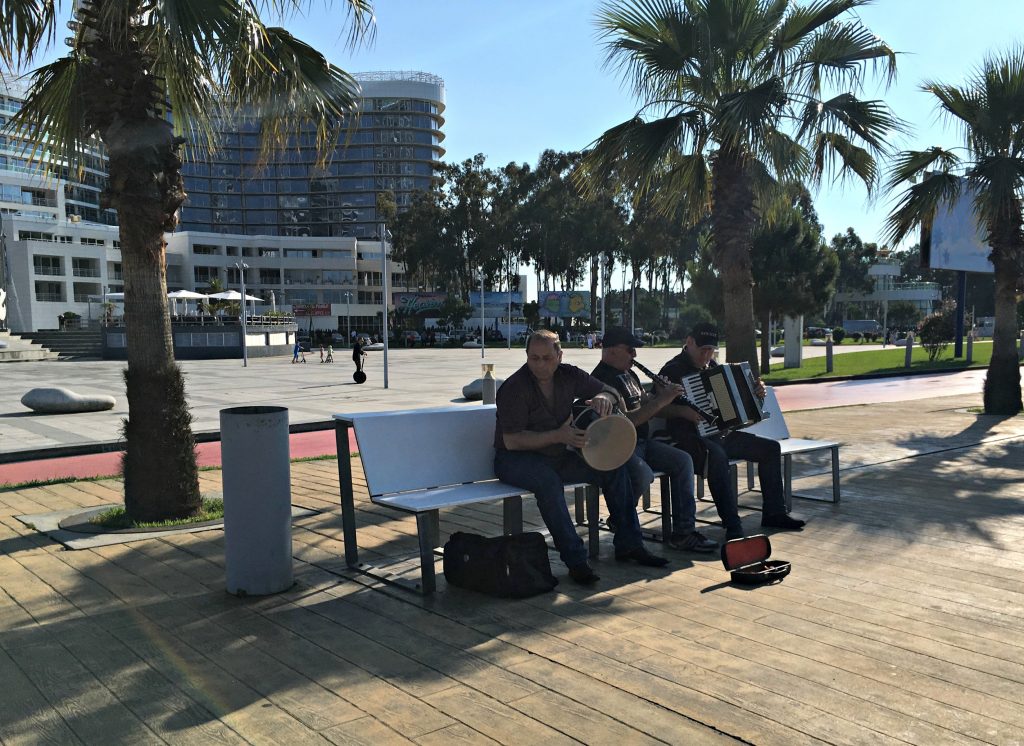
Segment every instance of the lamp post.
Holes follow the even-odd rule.
[[[347,307],[346,324],[346,336],[350,345],[352,341],[351,328],[351,311],[350,307],[351,295],[351,291],[346,291],[344,294],[346,298]]]
[[[606,272],[605,257],[604,252],[601,252],[599,261],[600,265],[600,282],[601,304],[601,323],[602,345],[606,327],[605,302],[606,291],[605,293]]]
[[[485,330],[486,332],[484,309],[484,271],[482,265],[479,269],[480,275],[480,304],[481,318],[480,333],[481,355],[481,359],[485,359],[485,352],[486,348],[485,343]]]
[[[384,388],[389,389],[388,366],[388,349],[389,345],[388,334],[388,309],[387,294],[388,278],[387,255],[387,233],[386,224],[381,222],[380,243],[382,260],[382,302],[383,310],[382,314],[383,338],[383,358],[384,370],[383,374]]]
[[[250,267],[243,261],[241,262],[235,262],[234,265],[240,274],[241,310],[241,339],[242,347],[243,367],[247,367],[247,347],[246,324],[246,300],[245,271]]]

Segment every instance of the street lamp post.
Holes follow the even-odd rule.
[[[606,326],[605,286],[606,280],[606,269],[604,252],[600,253],[600,282],[601,304],[601,325],[602,341],[604,337]]]
[[[351,291],[346,291],[345,294],[347,306],[346,325],[346,336],[350,345],[352,341],[351,328],[351,310],[350,305],[351,295]]]
[[[387,233],[386,224],[382,222],[381,226],[380,243],[382,260],[382,302],[383,310],[382,315],[383,358],[384,370],[383,374],[384,388],[389,389],[388,366],[388,349],[389,345],[388,334],[388,301],[387,296],[388,278],[387,255]]]
[[[243,261],[241,262],[235,262],[234,265],[240,274],[241,310],[241,337],[242,347],[243,367],[247,367],[246,304],[245,271],[250,267]]]
[[[485,333],[486,331],[484,309],[484,272],[483,267],[480,267],[480,303],[481,319],[480,332],[481,358],[485,359],[485,352],[486,348],[485,343]]]

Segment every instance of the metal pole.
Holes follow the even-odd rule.
[[[606,294],[605,290],[606,272],[604,252],[601,252],[600,257],[600,273],[601,313],[601,323],[602,341],[605,334],[606,324],[606,311],[605,298]]]
[[[510,256],[509,261],[508,288],[509,292],[508,313],[508,318],[507,349],[511,350],[512,305],[512,281],[511,258]]]
[[[347,309],[347,313],[346,334],[348,341],[350,347],[352,343],[351,328],[351,309],[350,311],[351,292],[346,292]]]
[[[631,284],[631,334],[635,335],[635,307],[636,295],[635,274],[633,274]]]
[[[966,271],[959,271],[957,274],[957,298],[955,322],[955,333],[954,358],[960,358],[963,354],[963,340],[965,323],[966,297]]]
[[[235,262],[235,267],[240,271],[241,303],[241,334],[243,367],[247,367],[247,348],[246,325],[246,300],[245,271],[249,266],[243,262]]]
[[[382,315],[383,335],[383,358],[384,370],[383,374],[384,388],[389,389],[388,366],[388,328],[387,275],[388,271],[387,262],[387,234],[386,223],[381,223],[381,236],[380,234],[382,261],[382,291],[383,295],[382,299],[383,311]]]
[[[481,359],[485,359],[485,331],[484,298],[484,272],[482,267],[480,267],[480,278],[481,298],[480,302],[481,318],[481,323],[480,328],[481,332],[480,336],[481,352]]]

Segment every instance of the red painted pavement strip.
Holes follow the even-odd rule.
[[[986,370],[981,368],[957,373],[780,386],[775,388],[781,407],[786,411],[902,401],[960,394],[976,394],[981,392]],[[0,465],[0,485],[57,478],[102,476],[119,473],[121,452],[106,453],[30,461]],[[297,458],[335,454],[336,450],[334,430],[291,434],[290,439],[290,457]],[[220,466],[220,442],[198,444],[197,449],[200,466]],[[354,433],[350,433],[350,451],[356,451]]]
[[[19,462],[0,465],[0,484],[15,484],[35,480],[43,480],[74,477],[83,478],[119,474],[122,454],[121,450],[103,453]],[[336,454],[335,430],[328,430],[291,434],[289,438],[290,458],[299,458]],[[208,442],[197,444],[198,466],[219,466],[221,457],[220,442]],[[350,432],[350,451],[356,451],[354,433]]]

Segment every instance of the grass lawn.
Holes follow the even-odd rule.
[[[858,352],[847,352],[833,355],[833,370],[830,374],[826,372],[826,357],[803,359],[802,367],[785,369],[782,358],[773,358],[770,372],[762,374],[765,382],[769,384],[786,381],[825,379],[835,377],[879,373],[898,374],[906,372],[929,371],[939,372],[961,370],[968,368],[987,367],[991,356],[992,342],[975,342],[973,346],[973,360],[971,366],[967,365],[964,358],[954,359],[952,342],[934,362],[929,362],[926,350],[915,344],[912,353],[911,369],[904,368],[905,348],[898,347],[882,350]]]

